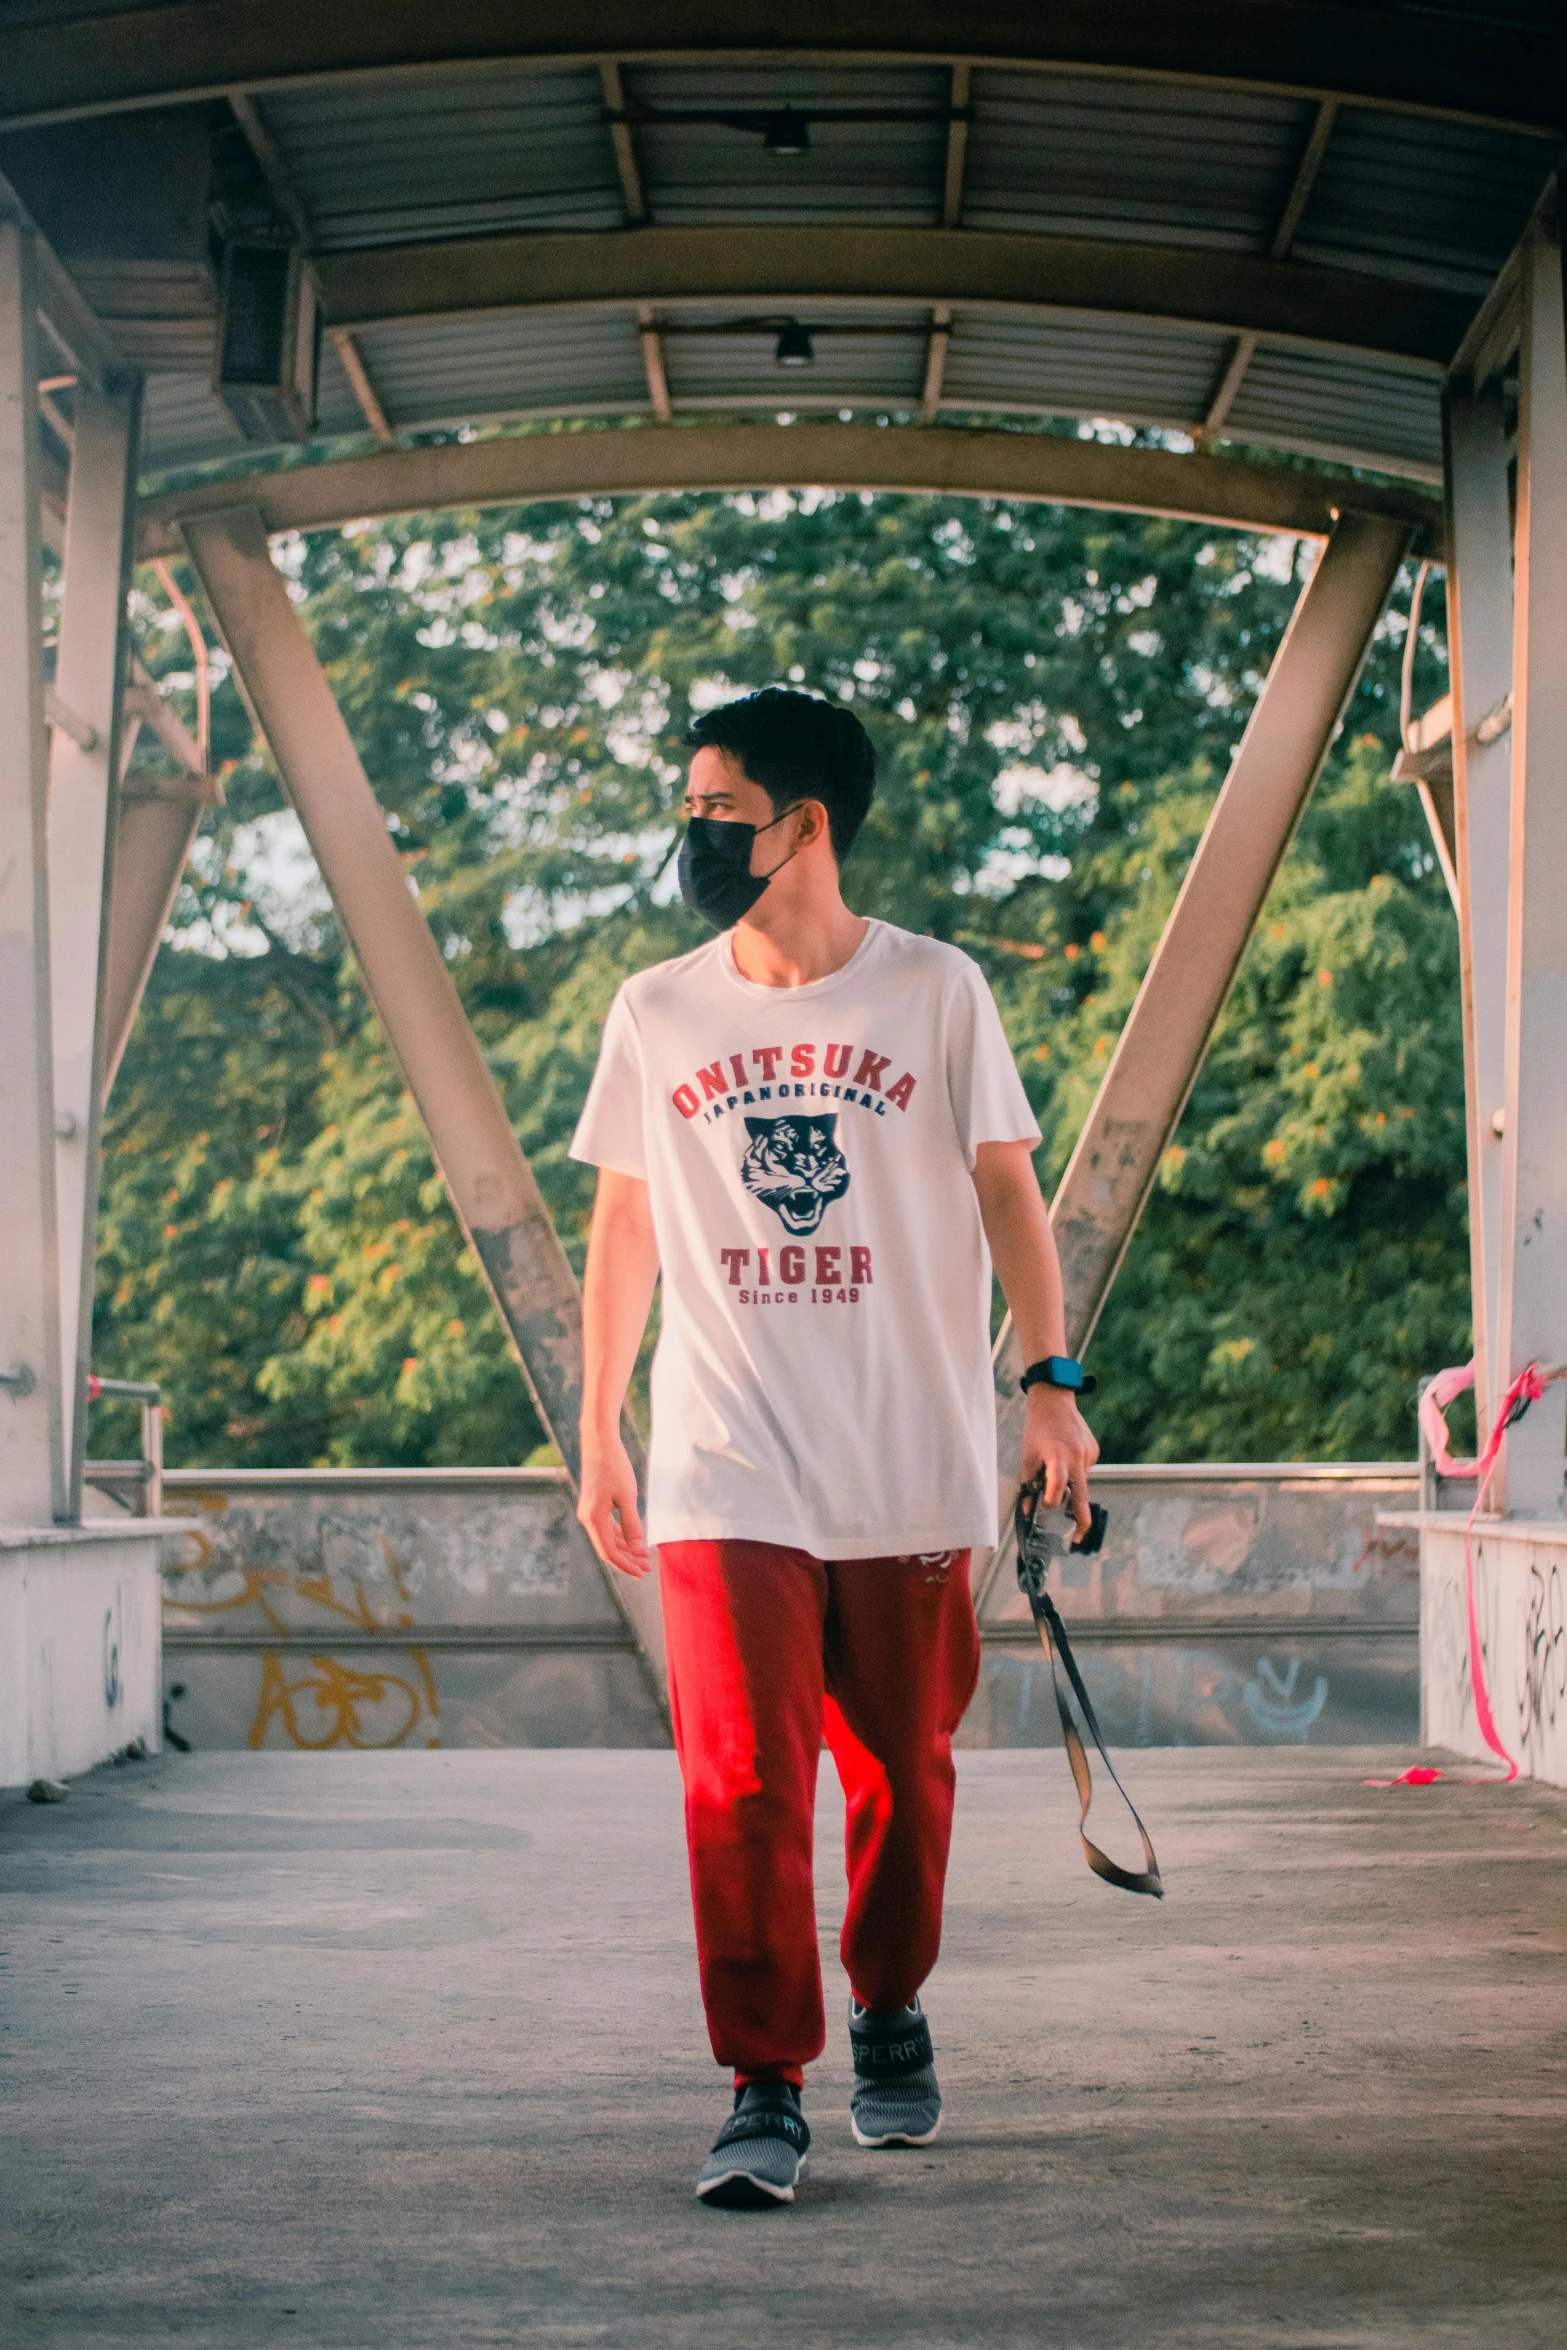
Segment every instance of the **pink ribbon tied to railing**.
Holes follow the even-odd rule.
[[[1419,1401],[1419,1421],[1433,1465],[1440,1475],[1455,1480],[1479,1479],[1482,1489],[1508,1427],[1520,1418],[1530,1403],[1542,1398],[1550,1371],[1543,1376],[1534,1364],[1527,1366],[1509,1388],[1492,1420],[1491,1432],[1484,1452],[1476,1459],[1456,1459],[1449,1453],[1445,1407],[1474,1385],[1475,1365],[1471,1363],[1441,1371],[1429,1382]]]
[[[1567,1365],[1527,1366],[1510,1385],[1493,1414],[1487,1443],[1477,1459],[1456,1459],[1450,1453],[1444,1408],[1474,1384],[1475,1366],[1471,1363],[1441,1371],[1426,1387],[1419,1402],[1419,1423],[1433,1465],[1439,1475],[1456,1480],[1476,1480],[1476,1495],[1465,1529],[1466,1605],[1470,1672],[1477,1724],[1488,1748],[1505,1763],[1508,1782],[1518,1775],[1518,1766],[1499,1738],[1489,1697],[1474,1589],[1472,1537],[1488,1477],[1507,1431],[1544,1394],[1547,1383],[1567,1374]]]

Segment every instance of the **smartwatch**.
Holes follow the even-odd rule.
[[[1097,1381],[1093,1376],[1085,1373],[1080,1362],[1068,1356],[1049,1356],[1028,1366],[1019,1380],[1020,1391],[1026,1393],[1033,1385],[1047,1385],[1085,1396],[1096,1391]]]

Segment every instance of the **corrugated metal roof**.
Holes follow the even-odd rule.
[[[904,111],[926,117],[917,121],[810,124],[808,153],[795,156],[769,154],[758,132],[705,123],[644,121],[634,132],[652,219],[666,225],[821,221],[926,225],[940,217],[951,81],[944,69],[888,67],[807,68],[761,65],[626,68],[623,79],[629,107],[655,110],[864,109]]]
[[[210,274],[203,268],[181,261],[116,258],[78,262],[72,270],[79,288],[96,312],[109,326],[116,345],[130,364],[149,369],[188,369],[210,373],[216,298]]]
[[[1229,355],[1230,340],[1223,336],[1111,319],[1077,320],[1033,319],[1021,313],[964,309],[955,313],[944,378],[944,407],[1040,415],[1094,415],[1156,425],[1192,426],[1202,420]]]
[[[1338,117],[1294,245],[1296,257],[1342,267],[1391,271],[1401,278],[1483,295],[1521,234],[1559,152],[1556,142],[1467,124],[1436,124],[1379,111],[1346,108]]]
[[[1090,76],[984,72],[975,73],[963,219],[971,226],[1226,249],[1265,251],[1285,202],[1315,108],[1291,98]]]
[[[351,78],[263,93],[261,110],[325,251],[537,229],[623,227],[626,209],[597,70],[506,66]],[[1312,100],[1112,74],[980,70],[973,75],[963,225],[1231,253],[1268,254],[1317,114]],[[942,217],[952,80],[947,67],[758,60],[621,68],[650,219],[667,226],[816,222],[930,225]],[[1479,295],[1516,239],[1555,153],[1551,140],[1385,110],[1341,109],[1293,244],[1291,259]],[[632,305],[618,310],[518,309],[367,325],[355,336],[371,381],[393,427],[538,415],[648,413],[649,399]],[[952,412],[1108,417],[1193,428],[1202,422],[1234,345],[1231,336],[1134,317],[962,306],[953,325],[942,400]],[[1227,434],[1427,473],[1439,461],[1437,383],[1420,369],[1278,343],[1259,347],[1226,423]],[[664,362],[676,407],[912,409],[921,399],[929,315],[908,303],[810,308],[877,331],[820,337],[813,369],[777,369],[768,337],[668,335]],[[81,265],[82,284],[121,331],[128,355],[157,370],[145,437],[149,470],[234,454],[238,435],[209,391],[212,294],[199,275],[111,261]],[[809,114],[870,108],[905,120],[813,123],[804,156],[768,155],[757,128],[664,119],[669,115],[790,108]],[[320,437],[361,432],[364,421],[328,340],[320,393]],[[709,318],[774,307],[737,299]],[[689,302],[668,313],[677,326],[703,314]]]
[[[355,337],[372,383],[393,427],[563,413],[617,413],[647,408],[648,394],[635,320],[628,314],[566,310],[491,311],[471,317],[397,322],[361,330]]]
[[[146,473],[160,473],[242,455],[248,444],[226,408],[213,393],[205,374],[166,373],[146,377],[142,415],[142,466]]]
[[[1225,422],[1225,436],[1241,441],[1252,440],[1394,471],[1417,471],[1423,478],[1439,479],[1441,464],[1440,386],[1428,372],[1320,353],[1262,346],[1256,351]]]
[[[323,251],[532,228],[587,229],[622,225],[624,212],[599,78],[592,70],[544,73],[499,65],[481,70],[360,79],[350,83],[267,93],[259,108],[292,173]]]

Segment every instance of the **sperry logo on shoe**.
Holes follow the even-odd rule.
[[[930,2060],[927,2036],[923,2032],[916,2037],[874,2044],[856,2042],[854,2049],[855,2070],[863,2072],[902,2071],[922,2069]]]

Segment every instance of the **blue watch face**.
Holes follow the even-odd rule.
[[[1084,1375],[1081,1364],[1073,1358],[1053,1357],[1048,1360],[1055,1383],[1060,1386],[1075,1389],[1081,1389]]]

